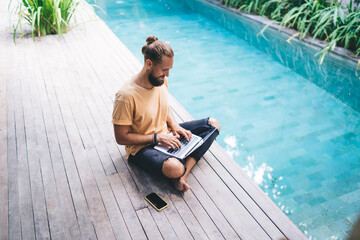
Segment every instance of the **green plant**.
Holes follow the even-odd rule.
[[[330,42],[325,48],[320,51],[318,55],[320,55],[319,61],[322,62],[326,54],[330,52],[337,45],[343,46],[345,49],[349,49],[356,52],[356,56],[360,54],[360,13],[356,7],[353,9],[351,3],[348,8],[348,14],[340,17],[341,21],[337,22],[334,14],[333,22],[334,28],[331,32],[326,38],[325,41]]]
[[[315,55],[320,55],[318,61],[322,63],[326,54],[333,50],[337,45],[353,51],[358,55],[360,54],[360,14],[359,7],[351,1],[345,10],[341,4],[341,1],[331,0],[332,1],[324,0],[221,0],[225,4],[236,8],[264,16],[272,20],[272,21],[264,27],[258,35],[261,35],[270,25],[273,22],[279,23],[283,27],[288,27],[296,29],[299,33],[288,39],[288,42],[296,36],[304,37],[309,36],[323,40],[328,43],[323,49]]]
[[[20,28],[21,36],[25,35],[23,34],[22,20],[24,19],[30,24],[31,28],[31,33],[34,40],[34,34],[36,33],[39,37],[50,34],[57,34],[61,35],[67,31],[70,21],[79,3],[78,1],[74,0],[20,0],[17,5],[16,11],[18,14],[18,20],[16,26],[14,26],[14,42],[18,28]]]
[[[304,37],[316,27],[318,14],[324,7],[318,0],[306,0],[304,4],[293,8],[283,16],[282,20],[280,24],[283,27],[291,27],[297,29],[299,32],[301,37]]]

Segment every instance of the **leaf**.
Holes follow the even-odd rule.
[[[343,24],[345,21],[345,14],[343,9],[341,8],[343,7],[339,7],[339,15],[342,22]]]
[[[299,36],[299,32],[296,33],[291,36],[291,37],[286,40],[287,43],[291,44],[291,40],[298,36]]]
[[[271,22],[267,23],[257,35],[257,36],[262,35],[263,35],[263,34],[268,27],[273,23],[273,21],[269,21]]]
[[[254,3],[255,2],[251,2],[248,6],[247,11],[250,13],[252,9],[252,7]]]
[[[322,15],[322,18],[321,18],[319,23],[317,24],[320,25],[327,21],[329,16],[330,15],[332,11],[327,11],[326,13]]]
[[[338,18],[337,14],[338,16],[338,8],[336,8],[334,12],[333,23],[335,27],[337,22],[337,16]]]
[[[34,42],[35,40],[34,32],[35,24],[36,16],[36,12],[34,12],[31,17],[32,19],[31,28],[31,32],[33,40]]]
[[[38,30],[38,37],[40,37],[40,25],[41,11],[42,7],[39,7],[37,13],[37,18],[38,22],[37,20]]]

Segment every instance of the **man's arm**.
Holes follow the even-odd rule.
[[[114,124],[114,131],[116,142],[120,145],[134,145],[149,144],[154,143],[153,135],[145,135],[134,133],[129,133],[130,125],[118,125]]]
[[[116,140],[116,142],[120,145],[132,145],[153,144],[154,142],[154,136],[153,134],[149,135],[145,135],[136,133],[133,133],[129,132],[131,126],[127,125],[118,125],[114,124],[114,132]],[[180,148],[181,144],[179,140],[175,137],[167,134],[158,134],[157,137],[157,142],[169,146],[173,148]]]
[[[169,109],[169,113],[167,119],[167,123],[169,127],[170,127],[172,131],[174,136],[178,138],[180,137],[179,134],[185,136],[185,138],[189,141],[191,138],[191,132],[185,129],[180,126],[179,125],[175,119],[175,118],[171,110],[172,109]]]

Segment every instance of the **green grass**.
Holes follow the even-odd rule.
[[[18,20],[14,28],[14,40],[15,42],[16,33],[20,30],[22,36],[24,36],[23,29],[23,20],[29,23],[31,27],[31,33],[34,40],[35,34],[39,37],[50,34],[57,34],[61,35],[67,31],[69,26],[69,23],[74,14],[79,2],[75,0],[22,0],[17,3],[15,12],[18,14]]]
[[[319,62],[322,63],[326,55],[337,46],[353,51],[357,56],[360,54],[360,9],[351,2],[345,9],[341,6],[341,2],[336,1],[318,0],[240,0],[220,0],[225,5],[263,16],[269,19],[283,27],[289,27],[297,30],[301,39],[307,36],[325,41],[328,44],[315,55],[319,55]],[[262,31],[263,32],[268,26],[267,24]]]

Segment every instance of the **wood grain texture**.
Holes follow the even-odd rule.
[[[0,60],[0,239],[192,239],[277,239],[281,238],[300,239],[304,238],[300,232],[281,211],[220,147],[216,142],[189,175],[188,179],[191,189],[185,194],[175,191],[170,181],[147,173],[127,162],[124,146],[116,145],[111,119],[114,96],[124,82],[141,69],[142,65],[86,3],[82,2],[80,8],[84,23],[61,37],[51,35],[33,40],[28,37],[17,40],[17,45],[13,44],[10,32],[4,23],[4,18],[0,16],[0,56],[6,56]],[[158,192],[170,205],[159,213],[145,201],[144,197],[151,192]],[[178,122],[192,120],[191,115],[170,95],[171,107]],[[0,13],[5,11],[3,6],[7,6],[8,0],[0,0]]]
[[[7,76],[6,65],[6,61],[5,57],[0,57],[0,240],[8,239],[8,206],[9,202],[8,187],[8,169],[7,161],[8,157],[7,152],[7,106],[6,101],[7,97],[6,80]],[[8,56],[9,54],[8,44],[6,42],[6,38],[4,32],[4,26],[5,28],[7,14],[5,6],[0,6],[0,56]]]

